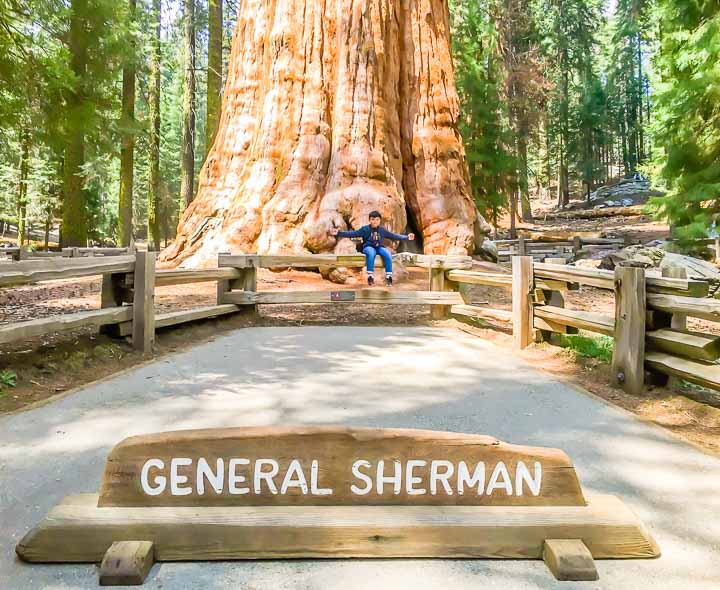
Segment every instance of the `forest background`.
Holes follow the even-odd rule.
[[[682,236],[705,236],[720,206],[720,3],[704,0],[450,0],[455,75],[461,103],[460,129],[464,139],[474,198],[487,219],[497,227],[502,219],[532,221],[532,196],[553,197],[560,209],[619,178],[645,174],[666,194],[651,204],[657,216],[667,218]],[[57,240],[64,246],[127,244],[146,239],[150,249],[161,249],[174,235],[178,217],[194,197],[198,174],[216,133],[234,23],[244,0],[0,0],[0,233],[15,228],[19,242],[37,247]]]

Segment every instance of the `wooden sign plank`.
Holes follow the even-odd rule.
[[[582,539],[594,558],[652,558],[660,555],[658,547],[636,516],[618,499],[612,496],[592,496],[587,506],[446,506],[325,506],[203,507],[97,508],[98,495],[88,494],[54,507],[46,520],[24,537],[15,549],[21,559],[31,562],[99,562],[113,542],[146,539],[154,543],[156,560],[161,561],[305,558],[393,557],[541,559],[546,539]]]
[[[101,488],[99,506],[188,506],[389,505],[482,506],[513,505],[537,506],[552,505],[583,506],[585,502],[573,465],[565,453],[556,449],[509,445],[489,436],[411,430],[328,427],[298,427],[294,428],[237,428],[170,432],[129,438],[117,445],[109,455]]]

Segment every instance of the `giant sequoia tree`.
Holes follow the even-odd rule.
[[[213,261],[218,251],[291,253],[354,250],[348,241],[337,242],[327,234],[329,227],[357,227],[365,223],[369,210],[381,210],[390,229],[402,232],[408,225],[420,233],[426,253],[466,253],[474,249],[486,227],[472,199],[462,143],[458,130],[458,103],[449,48],[449,20],[446,0],[241,0],[218,133],[200,177],[198,193],[180,221],[176,240],[163,254],[164,260],[195,265]]]

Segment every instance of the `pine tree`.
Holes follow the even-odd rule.
[[[214,141],[220,119],[223,65],[223,0],[209,0],[208,17],[208,57],[207,80],[207,101],[205,155],[209,152]]]
[[[147,198],[147,211],[148,239],[149,247],[154,250],[160,250],[160,223],[158,217],[160,197],[160,153],[161,131],[161,6],[160,0],[152,0],[152,32],[150,62],[150,77],[149,81],[150,89],[149,107],[150,123],[149,166],[149,182]]]
[[[120,185],[118,217],[119,221],[118,242],[121,247],[127,247],[131,245],[133,234],[133,199],[134,185],[135,127],[136,77],[135,55],[131,55],[123,68],[122,79],[122,143],[120,159]],[[137,0],[128,0],[130,16],[133,20],[137,5]]]
[[[720,71],[717,66],[720,61],[720,6],[716,1],[658,0],[655,14],[660,30],[660,46],[654,62],[658,77],[655,87],[656,122],[653,128],[653,143],[664,148],[656,151],[656,160],[670,194],[654,201],[660,212],[676,226],[680,237],[696,237],[705,235],[713,219],[720,211],[720,136],[717,129],[717,122],[720,117]]]
[[[192,202],[194,193],[195,165],[195,47],[196,43],[195,34],[195,11],[194,0],[183,0],[184,12],[184,37],[183,41],[184,53],[184,67],[185,71],[184,84],[183,113],[183,151],[181,180],[180,201],[179,205],[181,212]]]

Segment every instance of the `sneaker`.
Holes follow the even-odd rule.
[[[374,277],[372,276],[368,276],[368,285],[372,287],[375,283]]]
[[[393,279],[392,276],[386,276],[385,281],[386,286],[391,287],[392,287],[393,283]]]

